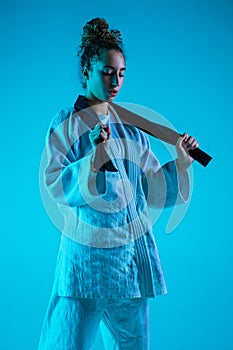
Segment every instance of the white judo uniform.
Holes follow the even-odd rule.
[[[113,107],[109,106],[107,121],[111,129],[111,137],[108,153],[114,170],[92,171],[91,164],[93,153],[89,139],[90,128],[85,122],[81,114],[73,108],[61,111],[53,120],[49,129],[46,145],[48,162],[44,171],[46,186],[50,195],[56,202],[64,218],[64,225],[58,255],[54,281],[50,303],[45,319],[39,346],[39,350],[90,350],[102,318],[121,349],[136,349],[141,350],[148,349],[148,310],[147,299],[167,292],[161,265],[153,234],[148,207],[168,207],[187,201],[189,181],[187,173],[177,174],[175,162],[171,161],[161,166],[151,150],[147,135],[132,125],[123,124]],[[79,95],[78,102],[79,107],[85,114],[86,103],[83,97]],[[94,112],[87,108],[87,116],[91,118]]]

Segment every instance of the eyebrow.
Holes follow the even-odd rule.
[[[102,68],[112,68],[110,69],[116,70],[116,68],[112,66],[108,65],[106,65]],[[119,71],[126,70],[126,68],[124,67],[119,69],[121,70]]]

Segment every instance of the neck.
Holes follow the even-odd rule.
[[[85,94],[85,98],[89,104],[95,112],[97,114],[108,114],[108,102],[104,102],[95,98],[91,97],[89,97],[86,95]]]

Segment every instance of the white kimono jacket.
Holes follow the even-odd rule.
[[[132,125],[123,124],[113,107],[109,106],[109,123],[112,132],[108,151],[111,167],[97,173],[92,171],[91,164],[93,153],[89,139],[90,128],[85,121],[84,115],[72,108],[60,112],[54,119],[49,129],[46,145],[48,161],[44,173],[46,186],[50,194],[57,204],[64,217],[64,225],[58,255],[53,288],[53,292],[61,296],[65,296],[85,298],[119,298],[152,297],[166,293],[166,287],[158,253],[153,235],[151,219],[148,210],[148,206],[161,207],[169,207],[183,201],[182,192],[187,194],[188,178],[187,173],[178,176],[174,160],[161,167],[150,149],[149,141],[146,134]],[[87,105],[83,97],[79,95],[78,105],[87,118],[97,117],[91,108],[84,110]]]

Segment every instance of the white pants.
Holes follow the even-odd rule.
[[[100,322],[102,319],[115,341],[119,350],[149,350],[149,344],[148,307],[148,302],[147,298],[124,299],[91,299],[63,297],[52,294],[44,322],[40,339],[38,350],[91,350],[94,344]]]

